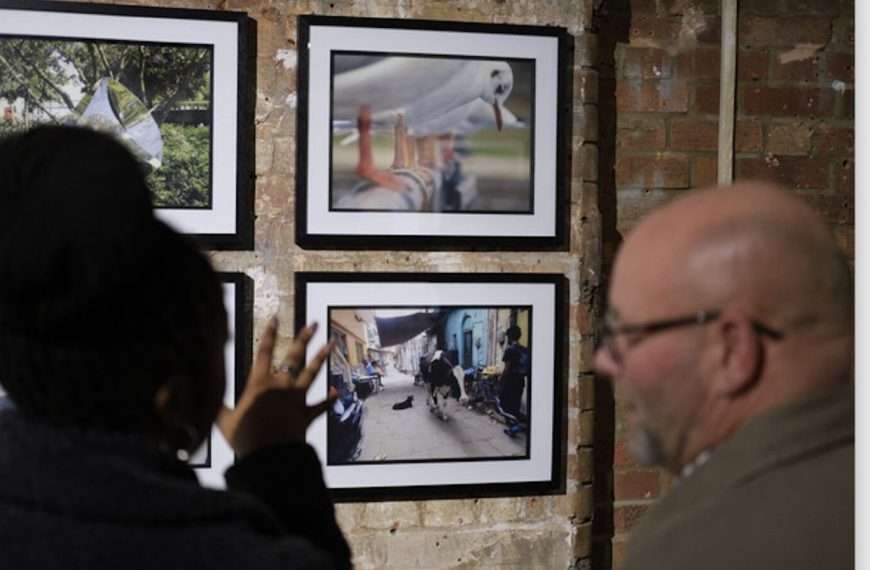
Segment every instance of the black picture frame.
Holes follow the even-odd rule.
[[[562,494],[566,489],[567,313],[567,279],[559,274],[448,273],[444,274],[392,273],[297,272],[295,276],[296,328],[313,321],[321,323],[310,345],[309,356],[331,337],[338,343],[308,393],[311,403],[322,400],[331,386],[339,391],[339,404],[316,420],[309,429],[308,441],[318,451],[329,488],[336,502],[416,500]],[[415,313],[421,307],[439,308],[443,316],[429,334],[445,341],[442,347],[447,358],[461,363],[462,357],[449,348],[448,329],[450,319],[462,312],[528,310],[527,320],[514,322],[521,327],[531,363],[523,397],[525,424],[520,426],[520,445],[526,436],[527,453],[502,452],[512,423],[500,410],[497,418],[486,401],[469,399],[465,406],[450,405],[447,421],[438,420],[438,412],[427,413],[426,389],[410,383],[412,373],[406,366],[418,353],[379,344],[384,334],[390,334],[377,310],[403,308]],[[335,353],[342,350],[338,332],[346,332],[333,311],[352,312],[370,328],[363,342],[351,333],[347,345],[364,343],[375,367],[380,369],[381,391],[352,359]],[[493,373],[489,367],[477,367],[479,363],[496,364],[486,353],[504,354],[494,343],[503,330],[491,327],[480,334],[491,338],[483,348],[476,337],[472,339],[480,357],[475,363],[474,374]],[[479,454],[462,442],[460,452],[452,451],[470,434],[497,451]],[[336,461],[332,446],[340,437],[353,452]],[[389,451],[397,456],[377,455],[384,446],[414,451]],[[414,395],[410,408],[390,408],[406,400],[408,394]],[[483,376],[465,376],[469,394],[474,390],[470,383]],[[348,417],[357,427],[329,421],[332,417],[344,423]],[[388,441],[390,437],[404,438],[406,442]],[[407,344],[422,342],[419,336]],[[371,332],[373,314],[376,332]]]
[[[239,400],[244,389],[252,361],[253,327],[253,300],[254,284],[251,278],[240,272],[219,272],[228,317],[229,337],[224,355],[226,370],[226,391],[223,404],[233,408]],[[216,426],[212,426],[211,431],[200,449],[193,453],[188,463],[195,471],[201,483],[206,486],[217,488],[225,488],[223,473],[235,461],[235,455]]]
[[[223,250],[252,250],[254,242],[254,90],[256,82],[256,21],[239,12],[28,0],[0,0],[0,69],[9,79],[7,92],[0,91],[0,133],[44,123],[83,124],[118,134],[148,170],[157,216],[181,232],[192,236],[203,248]],[[138,59],[123,55],[134,50],[141,55]],[[54,65],[50,74],[39,68]],[[172,77],[183,77],[187,85]],[[199,85],[190,77],[201,77]]]
[[[418,20],[338,17],[304,15],[298,18],[298,78],[296,168],[296,242],[305,249],[498,250],[568,250],[568,230],[571,134],[573,39],[565,28]],[[390,166],[386,149],[401,137],[390,133],[400,111],[409,134],[418,133],[418,154],[423,157],[427,144],[439,145],[434,162],[445,160],[444,165],[421,169],[413,166],[397,170]],[[403,84],[426,84],[405,79],[436,60],[445,79],[414,99],[387,98]],[[359,102],[371,107],[373,160],[365,159],[362,142],[368,129],[357,129],[356,158],[342,150],[339,133],[348,130],[352,142]],[[486,116],[490,98],[500,101],[502,131],[491,128],[494,121]],[[444,158],[460,155],[462,138],[474,154],[462,161]],[[451,138],[427,143],[439,129]],[[507,117],[511,103],[517,108],[509,130]],[[392,193],[383,189],[399,183],[404,190]],[[479,98],[475,89],[462,86],[481,83]],[[400,163],[398,150],[393,150],[394,166]],[[443,182],[419,183],[419,177]],[[427,60],[425,65],[416,65],[415,57]],[[380,58],[391,61],[362,65]],[[475,81],[458,81],[467,74]],[[376,91],[386,82],[390,89]]]

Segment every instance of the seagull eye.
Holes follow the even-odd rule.
[[[491,78],[493,78],[499,75],[500,73],[501,72],[497,70],[493,70],[492,72],[491,70]]]

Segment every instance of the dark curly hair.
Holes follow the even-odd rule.
[[[142,431],[153,412],[155,390],[170,377],[182,376],[191,381],[201,381],[216,348],[222,345],[227,324],[220,283],[204,254],[189,240],[155,218],[143,172],[133,155],[112,137],[79,127],[40,127],[0,140],[0,382],[20,412],[60,425],[74,425],[122,431]]]

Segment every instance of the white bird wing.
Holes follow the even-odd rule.
[[[333,119],[355,119],[361,105],[370,105],[373,124],[393,124],[397,115],[402,114],[410,130],[477,99],[502,102],[509,94],[513,84],[513,78],[510,67],[506,62],[487,60],[462,60],[427,58],[392,57],[374,64],[336,76],[334,86]]]
[[[355,119],[361,105],[369,105],[373,113],[389,110],[402,109],[441,86],[468,65],[468,60],[437,58],[420,58],[398,56],[390,57],[371,65],[336,75],[334,79],[333,104],[333,118],[346,119]]]
[[[417,122],[410,122],[408,125],[409,134],[413,136],[423,136],[445,134],[449,133],[459,125],[466,121],[473,109],[475,101],[483,101],[478,98],[477,100],[468,102],[427,121]]]
[[[513,85],[513,78],[511,68],[506,62],[487,60],[471,60],[458,72],[449,78],[442,86],[410,104],[404,111],[406,120],[409,125],[419,125],[426,121],[430,121],[461,106],[471,103],[478,99],[483,99],[482,103],[498,101],[502,103],[509,94]],[[502,93],[496,92],[497,87]]]

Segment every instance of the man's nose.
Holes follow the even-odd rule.
[[[612,379],[614,378],[618,370],[618,366],[614,360],[610,350],[608,350],[604,344],[598,347],[595,353],[593,363],[596,373],[602,376],[606,376]]]

